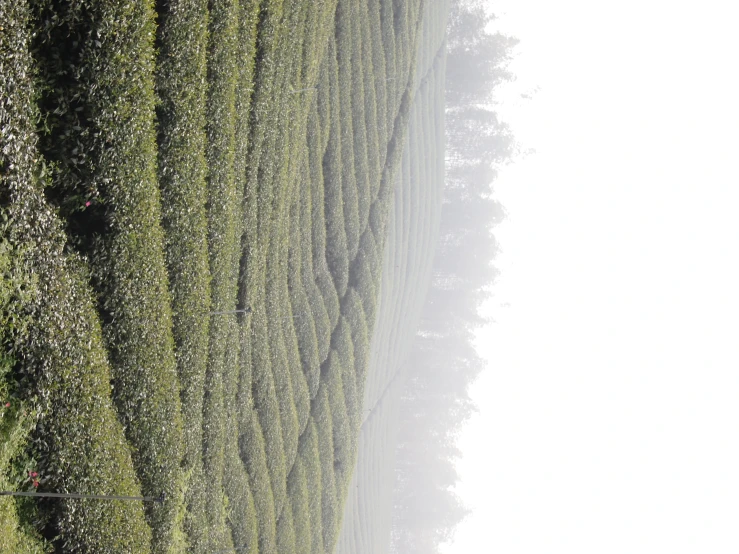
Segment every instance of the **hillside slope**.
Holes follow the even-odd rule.
[[[38,503],[39,517],[29,521],[54,549],[67,552],[328,552],[334,549],[357,453],[363,398],[374,398],[377,382],[366,380],[388,229],[397,224],[391,206],[416,92],[427,80],[415,56],[423,33],[424,0],[386,2],[353,0],[294,1],[270,0],[97,0],[60,3],[32,0],[4,3],[0,13],[2,140],[0,203],[4,219],[2,240],[24,253],[26,278],[40,286],[38,298],[11,307],[32,322],[3,346],[13,365],[8,380],[21,400],[37,410],[38,420],[17,463],[29,465],[41,475],[37,491],[163,496],[164,502],[45,500]],[[30,486],[15,475],[15,488]]]

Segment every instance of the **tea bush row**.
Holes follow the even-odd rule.
[[[34,47],[39,66],[40,110],[48,129],[40,141],[41,153],[54,165],[50,194],[66,216],[68,233],[77,249],[88,258],[104,324],[103,334],[113,373],[113,398],[129,441],[136,470],[146,496],[167,495],[164,504],[147,504],[147,517],[153,529],[154,551],[166,551],[181,531],[176,528],[184,476],[181,467],[183,448],[182,420],[172,330],[171,302],[165,263],[161,204],[157,177],[155,120],[154,57],[155,14],[151,3],[144,0],[55,3],[41,0],[33,4],[38,27]]]

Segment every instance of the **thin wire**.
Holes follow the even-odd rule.
[[[80,494],[76,493],[48,493],[5,491],[0,491],[0,495],[5,496],[49,497],[56,498],[102,499],[107,500],[120,500],[139,501],[163,503],[165,499],[165,494],[163,493],[158,497],[125,496],[105,495]]]
[[[250,313],[252,308],[248,307],[247,308],[240,310],[223,311],[209,312],[211,316],[212,315],[218,315],[236,313]]]

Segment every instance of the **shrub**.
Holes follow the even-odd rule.
[[[311,535],[311,516],[308,487],[302,460],[299,455],[288,477],[287,487],[292,513],[294,532],[296,539],[295,554],[310,554],[311,543],[310,539]]]
[[[329,52],[336,56],[338,74],[331,89],[331,101],[343,113],[352,115],[343,119],[331,118],[335,127],[331,133],[341,146],[340,166],[344,228],[346,236],[348,256],[350,260],[356,255],[360,230],[359,197],[359,188],[366,188],[364,182],[357,179],[358,161],[354,155],[362,157],[360,152],[355,152],[355,147],[362,141],[361,148],[365,148],[366,142],[364,127],[356,128],[354,124],[357,99],[363,101],[363,89],[357,86],[356,76],[362,69],[353,65],[352,52],[357,38],[353,36],[354,2],[340,2],[337,7],[336,16],[336,41],[329,46]],[[341,297],[346,289],[339,289]]]
[[[357,292],[362,302],[366,319],[369,325],[374,324],[377,297],[376,286],[376,282],[370,270],[369,264],[363,263],[355,264],[355,269],[352,274],[352,286]]]
[[[102,346],[102,338],[90,295],[84,288],[80,264],[63,256],[58,223],[53,220],[52,211],[44,205],[38,190],[18,186],[10,206],[10,215],[15,216],[11,236],[29,249],[28,270],[38,278],[39,286],[44,292],[31,307],[30,314],[34,318],[27,337],[14,346],[22,356],[21,376],[24,393],[39,398],[39,422],[32,436],[32,453],[47,490],[102,494],[141,495],[140,489],[134,475],[130,452],[110,399],[110,372]],[[67,548],[98,552],[113,548],[121,552],[147,552],[152,537],[145,523],[141,504],[117,501],[103,504],[92,501],[64,500],[49,504],[54,526]],[[31,205],[36,223],[30,226],[20,212]]]
[[[345,311],[347,320],[351,333],[351,343],[353,346],[354,361],[356,366],[356,385],[358,393],[358,400],[362,402],[362,394],[367,366],[369,361],[370,339],[370,330],[374,325],[374,321],[368,321],[364,312],[363,303],[359,294],[355,288],[350,287],[344,299],[346,307]]]
[[[315,297],[318,295],[313,277],[310,247],[310,232],[309,219],[304,220],[305,225],[301,225],[304,202],[294,201],[291,210],[291,241],[288,278],[295,331],[300,358],[300,363],[308,389],[309,398],[313,398],[318,388],[320,376],[320,367],[316,319],[323,317],[323,333],[329,333],[327,318],[322,300]],[[306,424],[309,413],[305,413],[305,419],[301,419],[301,431]],[[307,157],[303,168],[307,171]],[[313,301],[309,298],[313,294]]]
[[[341,106],[339,96],[340,89],[336,53],[337,46],[330,40],[328,53],[330,85],[328,93],[330,97],[326,100],[331,107],[331,116],[332,126],[326,151],[323,158],[324,214],[326,225],[326,245],[325,257],[339,297],[343,296],[347,286],[349,257],[344,212],[343,189],[343,158],[344,150],[342,142],[351,138],[342,136],[343,124],[341,117]]]
[[[341,372],[342,392],[350,427],[348,434],[350,436],[352,449],[356,448],[356,438],[359,428],[362,406],[362,399],[358,393],[359,388],[357,381],[364,376],[363,360],[355,359],[355,353],[354,342],[351,331],[351,326],[348,319],[342,316],[340,323],[334,335],[334,340],[332,346],[337,356]],[[357,299],[357,303],[352,307],[361,309],[361,304]],[[356,299],[356,292],[351,296]],[[344,312],[349,314],[348,309]],[[353,292],[353,288],[348,290]]]
[[[370,144],[371,131],[376,125],[375,121],[368,122],[366,118],[366,99],[373,95],[372,90],[365,90],[366,77],[372,74],[371,62],[367,63],[362,59],[363,37],[362,28],[367,26],[364,21],[360,21],[361,3],[357,3],[351,23],[352,31],[354,38],[345,57],[349,59],[350,80],[353,92],[350,97],[351,103],[353,148],[353,168],[357,202],[357,224],[354,248],[350,248],[350,257],[353,259],[359,246],[359,238],[366,224],[369,214],[369,208],[373,186],[372,179],[379,180],[379,176],[371,174],[369,163],[369,151],[374,145]],[[370,87],[374,84],[369,80]]]
[[[264,440],[257,412],[252,412],[249,416],[243,417],[239,427],[239,443],[240,457],[249,475],[250,488],[254,501],[257,523],[260,554],[276,554],[276,513]]]
[[[287,280],[291,309],[287,312],[290,316],[283,321],[283,328],[293,380],[293,389],[296,393],[296,403],[299,431],[301,434],[306,426],[310,410],[311,388],[317,389],[319,371],[317,345],[313,315],[303,284],[302,275],[302,244],[299,221],[299,202],[292,202],[290,221],[291,236],[288,260]]]
[[[334,452],[332,419],[327,392],[323,386],[314,403],[313,418],[317,432],[317,439],[321,471],[322,494],[321,499],[321,524],[323,547],[326,552],[331,552],[338,532],[338,517],[339,513],[335,478],[334,477]]]
[[[284,503],[286,482],[285,449],[283,440],[280,405],[271,366],[269,342],[268,342],[266,314],[261,306],[254,306],[252,316],[252,328],[255,332],[252,340],[257,347],[252,350],[253,387],[252,392],[255,409],[258,416],[265,447],[266,463],[270,476],[271,488],[275,504],[274,513],[278,513]],[[254,477],[250,471],[250,476]]]
[[[277,550],[281,553],[292,553],[296,552],[296,538],[293,524],[293,520],[291,504],[291,499],[288,499],[287,503],[278,520],[277,525]]]
[[[30,451],[48,490],[109,494],[140,495],[140,490],[134,474],[129,448],[110,400],[110,371],[103,349],[101,331],[79,261],[62,253],[65,242],[60,222],[43,197],[33,126],[35,116],[31,102],[34,97],[31,81],[27,5],[23,2],[4,2],[0,4],[0,44],[5,55],[0,58],[0,107],[6,118],[2,130],[3,145],[0,164],[3,168],[0,190],[10,218],[6,233],[9,243],[27,254],[22,271],[33,276],[41,293],[28,307],[29,327],[13,345],[19,361],[15,374],[20,378],[20,394],[38,401],[38,423],[31,436]],[[85,501],[60,501],[47,503],[43,517],[50,517],[60,544],[67,549],[102,553],[111,547],[119,552],[145,552],[149,550],[151,535],[141,504],[120,501],[103,504]]]
[[[229,508],[227,515],[233,545],[237,547],[248,546],[242,551],[250,554],[256,554],[258,550],[258,523],[255,502],[252,494],[247,471],[239,456],[238,433],[233,418],[229,418],[229,427],[231,431],[226,442],[225,465],[223,484]]]
[[[147,504],[147,516],[154,530],[153,546],[156,551],[168,551],[177,516],[183,445],[181,411],[172,333],[170,300],[164,256],[160,200],[156,177],[156,157],[154,73],[154,12],[149,1],[113,2],[72,2],[63,5],[44,0],[34,3],[39,27],[35,46],[38,54],[42,91],[41,114],[49,130],[41,142],[42,153],[56,165],[49,194],[60,207],[74,244],[89,258],[104,320],[103,333],[113,371],[113,397],[128,439],[134,445],[133,458],[145,495],[168,494],[164,504]],[[91,198],[91,208],[82,210],[80,194]]]
[[[316,553],[321,551],[323,547],[322,516],[322,497],[324,489],[324,484],[322,480],[320,450],[319,451],[318,433],[315,420],[311,418],[305,432],[301,437],[299,452],[299,459],[302,467],[308,493],[307,501],[309,510],[310,532],[309,536],[301,535],[310,545],[310,552]]]
[[[270,358],[274,390],[279,408],[279,420],[281,424],[282,436],[282,448],[284,459],[284,467],[289,468],[292,464],[297,447],[299,432],[295,391],[293,387],[292,373],[289,365],[282,331],[283,325],[282,319],[290,314],[282,307],[287,307],[280,297],[276,284],[268,283],[267,301],[269,316],[266,323],[270,348]],[[278,275],[280,270],[275,266],[268,266],[268,273]],[[282,502],[282,495],[277,500],[279,506]],[[304,397],[307,402],[307,384]],[[281,479],[286,479],[284,472]],[[284,484],[279,486],[283,490]],[[295,369],[300,371],[299,367]],[[300,377],[302,379],[302,371]]]
[[[377,61],[374,57],[375,44],[381,48],[379,41],[372,38],[381,36],[373,34],[373,23],[372,14],[376,12],[368,2],[359,2],[359,8],[361,12],[357,19],[359,31],[361,35],[360,53],[361,59],[358,66],[363,68],[364,104],[364,120],[360,123],[367,131],[367,148],[366,146],[368,184],[366,204],[361,211],[361,233],[366,229],[369,213],[369,203],[376,195],[379,188],[382,162],[380,145],[385,143],[387,139],[386,123],[384,111],[380,109],[381,97],[383,101],[385,85],[384,76],[384,62],[381,67],[376,66]]]
[[[328,359],[324,364],[325,386],[332,421],[333,469],[337,497],[339,506],[343,505],[343,498],[353,467],[354,462],[352,454],[356,447],[356,438],[352,436],[352,428],[344,394],[341,360],[336,350],[332,349]]]
[[[0,237],[0,490],[17,490],[23,478],[27,478],[26,467],[35,468],[34,460],[24,453],[29,434],[35,425],[35,416],[26,402],[22,402],[18,396],[17,384],[10,374],[14,361],[7,351],[14,342],[24,341],[30,320],[27,313],[28,304],[36,300],[38,292],[33,277],[23,270],[23,253],[14,248],[4,237]],[[42,540],[31,526],[27,518],[21,518],[18,512],[16,498],[4,495],[0,500],[0,551],[24,554],[49,552],[52,548]],[[35,506],[31,505],[25,510],[35,512]],[[3,210],[0,214],[4,220],[7,216]],[[25,505],[34,502],[30,499],[26,499]]]
[[[159,4],[157,39],[158,48],[156,82],[159,103],[157,107],[158,133],[158,177],[162,198],[162,224],[166,238],[165,251],[173,308],[173,332],[183,414],[184,450],[184,466],[189,473],[188,485],[184,495],[187,508],[184,523],[191,549],[197,552],[206,548],[208,527],[206,520],[204,471],[202,466],[203,408],[203,391],[208,351],[210,296],[210,276],[207,239],[205,134],[206,56],[208,37],[208,0],[176,0],[172,2]]]

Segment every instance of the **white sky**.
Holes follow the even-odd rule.
[[[739,33],[736,29],[738,9],[733,2],[619,2],[490,0],[501,29],[522,39],[517,59],[511,67],[520,79],[508,90],[508,99],[540,85],[534,100],[505,101],[500,108],[524,144],[538,152],[504,169],[496,188],[511,217],[497,232],[503,246],[502,275],[488,309],[498,322],[480,332],[480,348],[490,365],[472,389],[480,410],[459,439],[465,455],[459,466],[463,479],[458,492],[475,512],[461,525],[447,554],[628,554],[739,553],[739,239]]]

